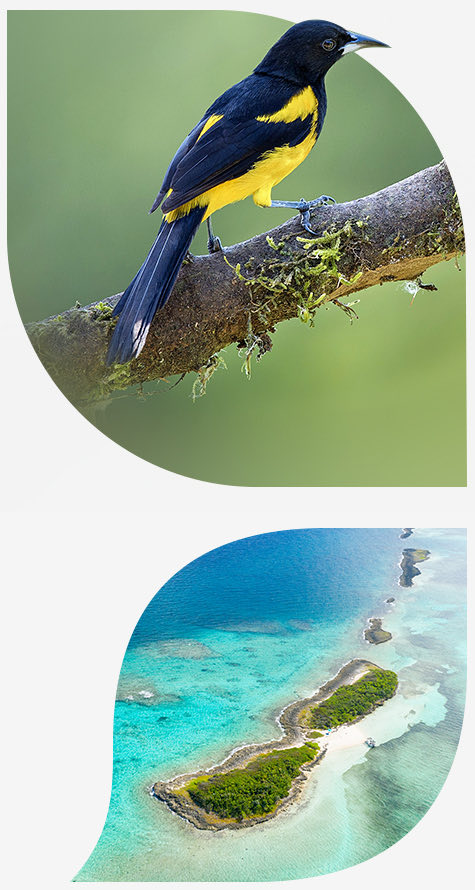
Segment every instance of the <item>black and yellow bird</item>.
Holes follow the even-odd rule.
[[[124,363],[137,356],[143,348],[154,314],[166,303],[194,235],[201,222],[207,220],[209,236],[208,245],[209,250],[221,249],[220,241],[213,234],[210,222],[211,214],[223,207],[252,195],[256,204],[263,207],[287,207],[300,210],[304,227],[309,228],[309,208],[334,200],[324,195],[312,201],[272,201],[271,190],[306,158],[321,133],[327,106],[324,78],[331,66],[348,51],[387,45],[326,21],[311,20],[294,25],[271,48],[252,74],[229,89],[211,105],[177,151],[166,173],[162,186],[150,212],[161,206],[164,216],[156,239],[145,261],[115,307],[114,314],[119,316],[109,347],[107,363]]]

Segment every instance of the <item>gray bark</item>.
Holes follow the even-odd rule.
[[[279,322],[297,316],[310,321],[321,305],[330,301],[343,303],[348,296],[374,285],[394,280],[417,280],[430,265],[455,257],[464,251],[463,226],[454,186],[444,161],[374,194],[347,203],[321,207],[312,212],[311,224],[318,237],[314,238],[303,230],[298,216],[275,229],[213,255],[196,257],[183,265],[168,304],[156,314],[143,353],[127,365],[107,368],[104,361],[114,320],[110,313],[120,294],[28,325],[27,332],[41,361],[65,395],[78,405],[106,399],[114,390],[192,371],[199,372],[204,382],[215,365],[217,352],[236,342],[250,354],[261,355],[272,347],[270,335]]]

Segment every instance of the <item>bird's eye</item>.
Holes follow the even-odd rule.
[[[328,38],[323,41],[322,46],[323,49],[328,52],[332,51],[335,47],[337,42],[333,39]]]

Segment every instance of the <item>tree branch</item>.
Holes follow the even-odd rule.
[[[27,326],[28,335],[39,357],[61,390],[77,405],[104,399],[112,392],[132,385],[191,371],[200,372],[203,382],[216,364],[216,354],[232,342],[260,355],[272,347],[269,334],[280,321],[298,316],[307,322],[324,302],[344,300],[350,294],[390,280],[416,280],[430,266],[464,252],[463,226],[454,187],[444,161],[376,193],[347,203],[317,208],[310,222],[318,237],[307,234],[296,217],[275,229],[213,255],[196,257],[183,265],[168,304],[156,314],[143,353],[127,365],[107,368],[104,361],[112,328],[111,310],[120,294],[84,307],[75,308]]]

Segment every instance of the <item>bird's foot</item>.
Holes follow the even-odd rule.
[[[222,243],[219,237],[214,234],[208,238],[207,245],[207,249],[210,254],[223,251]]]
[[[221,242],[218,236],[214,234],[211,220],[211,216],[209,216],[206,221],[207,225],[208,235],[207,247],[210,254],[223,251]]]
[[[296,207],[301,215],[301,220],[303,228],[312,235],[316,236],[319,234],[310,228],[310,210],[317,207],[336,203],[335,199],[330,196],[322,195],[315,199],[308,201],[302,198]]]
[[[194,255],[188,250],[185,256],[183,263],[183,265],[185,265],[193,262],[195,258],[195,255]]]

